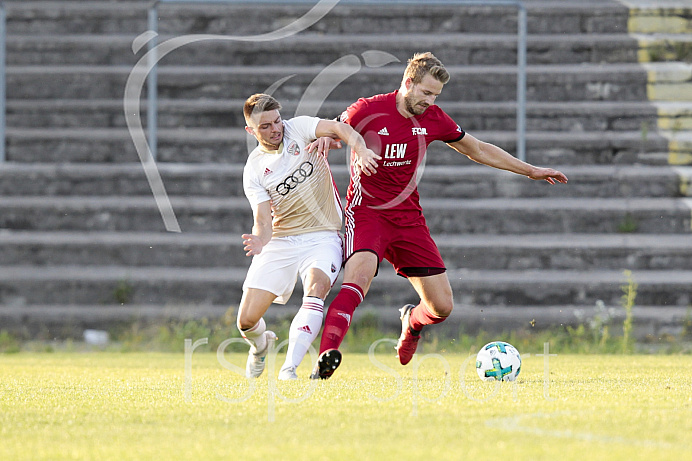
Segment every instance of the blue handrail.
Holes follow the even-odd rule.
[[[4,2],[0,2],[0,163],[5,162],[6,158],[6,80],[6,12]]]

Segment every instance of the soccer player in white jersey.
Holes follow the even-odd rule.
[[[301,307],[291,323],[287,356],[278,379],[297,379],[296,369],[322,326],[324,301],[342,266],[342,242],[339,234],[342,224],[341,202],[322,147],[308,151],[305,147],[317,138],[325,137],[324,146],[334,137],[346,141],[358,156],[360,164],[366,174],[373,173],[379,156],[367,148],[362,137],[347,124],[305,116],[282,121],[280,113],[281,106],[277,100],[267,94],[254,94],[245,101],[244,110],[247,132],[255,137],[259,144],[249,155],[243,174],[244,191],[253,209],[254,223],[251,234],[242,234],[246,256],[254,256],[245,281],[237,319],[237,326],[250,347],[246,370],[247,377],[259,377],[264,369],[266,356],[276,335],[267,329],[263,316],[272,303],[285,304],[291,295],[299,274],[303,282],[304,294]]]

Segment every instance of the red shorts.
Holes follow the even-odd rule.
[[[375,210],[366,206],[349,207],[345,211],[345,223],[344,256],[346,261],[354,252],[365,251],[370,251],[376,254],[380,263],[385,258],[393,265],[398,275],[405,277],[419,277],[435,275],[446,271],[442,258],[436,245],[431,236],[424,217],[420,211],[416,210],[408,212],[392,212],[388,210]]]

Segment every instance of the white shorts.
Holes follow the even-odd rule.
[[[340,271],[343,259],[341,238],[337,232],[329,231],[318,231],[292,236],[272,238],[268,244],[264,246],[260,255],[254,255],[243,286],[243,292],[250,288],[262,289],[277,295],[275,303],[284,304],[288,301],[294,289],[299,274],[304,285],[309,268],[317,268],[323,271],[330,279],[332,286],[336,280]]]

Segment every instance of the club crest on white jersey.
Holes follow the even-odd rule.
[[[289,145],[286,150],[289,155],[298,155],[300,152],[298,145],[295,141],[292,141]]]

